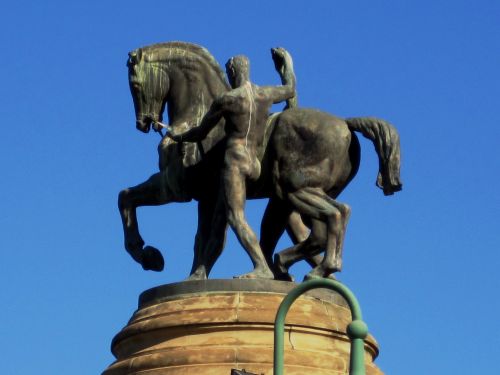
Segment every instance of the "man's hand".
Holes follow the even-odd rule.
[[[282,77],[285,73],[286,69],[291,67],[292,61],[290,54],[283,48],[281,47],[275,47],[277,48],[272,48],[271,51],[272,56],[275,66],[276,69]]]
[[[166,136],[169,136],[168,137],[176,142],[182,142],[182,139],[185,138],[185,134],[189,132],[190,131],[188,127],[189,126],[187,122],[184,122],[176,124],[177,132],[180,132],[176,134],[174,132],[174,127],[170,126],[160,123],[159,122],[160,126],[166,130]]]
[[[289,53],[283,48],[281,47],[271,48],[271,52],[275,67],[280,76],[282,84],[290,87],[293,91],[293,96],[287,95],[287,103],[284,109],[294,108],[297,107],[297,100],[295,88],[296,84],[296,80],[295,75],[293,69],[293,62],[291,57]]]
[[[166,128],[167,133],[166,134],[168,137],[176,142],[182,142],[182,133],[180,134],[174,134],[172,133],[173,129],[172,127],[167,127],[169,128]]]

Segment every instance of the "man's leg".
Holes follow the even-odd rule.
[[[246,177],[234,163],[227,163],[223,172],[223,179],[228,222],[235,233],[240,243],[251,258],[254,268],[252,272],[239,276],[239,278],[259,278],[274,279],[273,273],[269,267],[259,245],[256,235],[248,224],[244,216],[244,210],[246,198]]]

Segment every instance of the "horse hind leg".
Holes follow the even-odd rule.
[[[293,244],[297,244],[307,239],[310,234],[311,230],[304,223],[301,216],[297,211],[293,211],[289,217],[288,224],[286,229],[289,236]],[[315,267],[320,264],[323,259],[323,254],[315,254],[317,255],[305,257],[305,261],[312,267]]]
[[[341,267],[341,248],[343,235],[347,221],[346,217],[348,216],[349,208],[345,205],[338,203],[327,195],[322,189],[316,188],[303,188],[294,193],[289,194],[289,199],[297,210],[301,213],[317,220],[323,221],[326,225],[326,244],[325,255],[321,263],[312,270],[306,277],[306,279],[320,277],[327,277],[334,272],[340,271]]]
[[[308,237],[310,233],[310,229],[306,226],[302,220],[301,215],[296,211],[292,211],[288,218],[288,223],[286,229],[287,233],[294,244],[304,241]]]
[[[335,273],[341,271],[342,267],[342,260],[343,246],[348,223],[350,216],[351,212],[351,208],[347,204],[341,203],[335,200],[330,197],[327,197],[330,203],[337,208],[340,213],[340,220],[341,226],[340,230],[334,258],[333,262],[336,270]]]
[[[306,239],[276,254],[274,258],[274,270],[277,280],[294,281],[293,277],[289,273],[289,269],[292,265],[301,260],[314,258],[316,256],[325,248],[326,240],[326,227],[324,222],[313,219],[311,225],[312,229]]]
[[[328,277],[331,273],[340,272],[342,268],[342,256],[343,244],[347,225],[351,210],[348,205],[338,202],[325,194],[323,197],[331,206],[331,214],[326,216],[327,232],[327,241],[325,255],[320,265],[317,266],[306,278],[323,277]]]

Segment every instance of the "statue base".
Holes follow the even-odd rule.
[[[117,360],[104,371],[102,375],[230,375],[232,369],[244,369],[250,373],[271,375],[273,371],[273,343],[274,321],[279,306],[284,297],[296,284],[278,281],[233,279],[235,280],[215,280],[189,281],[161,286],[143,292],[139,299],[139,307],[127,325],[113,339],[111,349]],[[351,321],[350,312],[344,300],[335,292],[320,289],[306,293],[293,304],[286,319],[285,340],[285,375],[315,375],[348,374],[350,343],[346,333],[346,327]],[[384,375],[372,362],[378,353],[377,343],[371,335],[365,341],[365,355],[366,371],[367,375]]]

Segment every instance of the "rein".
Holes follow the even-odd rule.
[[[162,129],[166,129],[168,133],[169,129],[169,126],[161,122],[152,120],[154,121],[152,121],[155,125],[159,126],[158,130],[154,130],[159,133],[163,140],[164,137],[164,133],[163,135]]]

